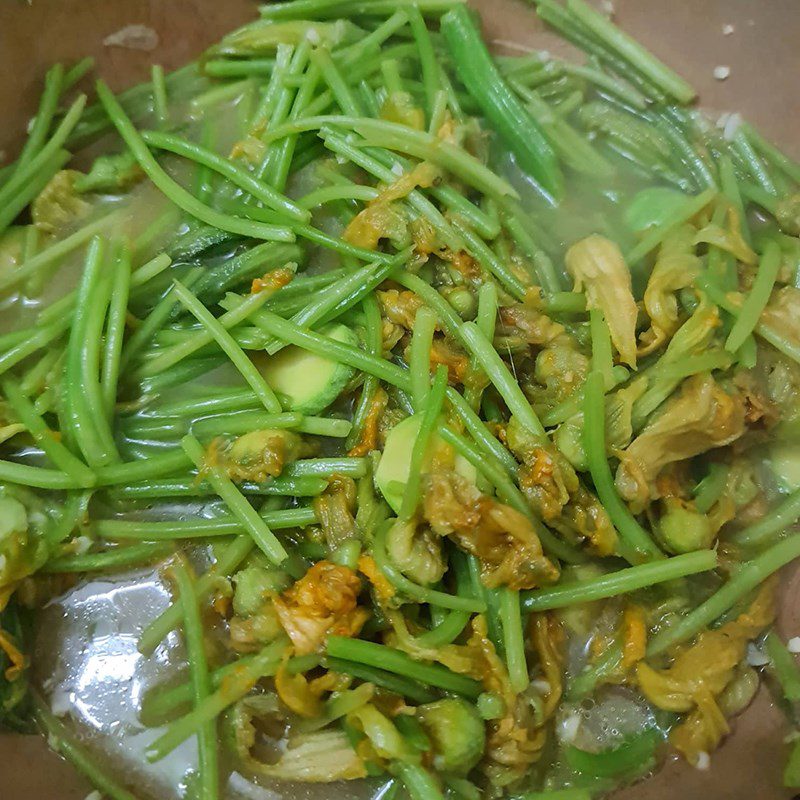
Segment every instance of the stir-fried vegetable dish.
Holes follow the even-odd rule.
[[[694,108],[695,90],[582,0],[535,0],[539,17],[587,54],[583,64],[537,53],[490,54],[473,11],[455,0],[295,0],[264,5],[257,20],[231,33],[190,65],[119,93],[98,80],[95,101],[78,92],[92,63],[52,67],[20,156],[0,171],[0,721],[23,730],[34,722],[109,798],[144,800],[134,775],[116,773],[91,754],[64,708],[54,709],[31,654],[40,608],[95,575],[158,576],[171,591],[172,605],[144,620],[138,649],[153,660],[170,636],[183,642],[183,671],[140,699],[148,762],[159,762],[188,742],[190,759],[177,798],[222,799],[232,771],[258,783],[371,781],[382,798],[585,800],[647,775],[670,750],[703,770],[767,673],[794,723],[800,675],[792,653],[772,629],[779,569],[800,556],[800,314],[800,167],[734,115],[717,122]],[[785,783],[800,786],[800,744],[789,758]],[[350,797],[360,783],[338,784],[330,796]]]

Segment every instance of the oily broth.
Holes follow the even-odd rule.
[[[155,234],[141,254],[142,263],[161,251],[166,241],[164,232],[157,231],[159,220],[175,213],[175,207],[149,183],[142,183],[132,189],[129,195],[116,196],[106,195],[91,198],[89,210],[76,226],[71,225],[58,233],[57,241],[67,237],[79,227],[105,219],[109,223],[99,231],[101,236],[126,235],[132,240],[151,229]],[[0,300],[0,334],[32,326],[36,323],[38,314],[60,298],[76,289],[83,265],[85,246],[81,246],[65,257],[55,268],[49,267],[39,273],[34,280],[21,285]],[[40,241],[39,252],[50,246],[50,242]]]
[[[39,612],[32,659],[32,678],[55,714],[77,731],[84,746],[112,772],[119,775],[127,785],[136,786],[144,800],[181,800],[196,768],[197,754],[193,737],[160,762],[149,764],[143,755],[148,745],[164,732],[164,727],[145,727],[138,716],[141,703],[149,692],[187,680],[185,653],[179,633],[172,632],[148,659],[137,651],[137,641],[144,627],[171,603],[170,593],[156,570],[138,571],[103,576],[82,582],[50,602]],[[333,796],[345,796],[350,800],[379,800],[383,790],[365,781],[348,783],[347,788],[322,784],[272,783],[261,787],[235,771],[228,778],[224,796],[230,800],[324,800]]]

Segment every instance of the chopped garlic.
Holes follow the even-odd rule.
[[[577,712],[573,711],[561,719],[558,728],[558,737],[562,742],[569,743],[574,742],[577,737],[578,731],[582,720],[581,715]]]
[[[695,768],[701,771],[707,771],[710,765],[710,755],[706,752],[702,751],[698,753],[697,760],[695,764]]]
[[[754,643],[750,642],[747,646],[746,660],[749,665],[754,667],[763,666],[770,662],[770,658],[763,651],[756,647]]]
[[[789,639],[787,643],[787,648],[791,653],[796,654],[800,654],[800,636],[796,636]]]
[[[116,46],[134,50],[151,51],[155,49],[159,43],[159,36],[155,30],[143,24],[132,24],[124,27],[104,38],[103,43],[106,47]]]
[[[74,694],[63,689],[59,689],[51,695],[50,704],[50,709],[53,715],[57,717],[66,717],[74,705],[75,698]]]
[[[727,141],[732,141],[735,137],[742,122],[741,114],[736,113],[728,113],[721,116],[716,124],[723,130],[723,138]]]
[[[722,27],[722,33],[727,36],[733,34],[735,30],[735,26],[732,24],[724,24]]]
[[[85,535],[81,535],[72,539],[73,550],[76,555],[82,555],[88,552],[94,541]]]
[[[714,68],[713,73],[716,80],[722,81],[727,79],[731,75],[731,70],[729,66],[725,65],[719,65]]]

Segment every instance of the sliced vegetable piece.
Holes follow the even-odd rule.
[[[259,365],[261,373],[271,388],[284,398],[288,409],[306,414],[315,414],[327,408],[341,393],[354,374],[353,369],[347,365],[330,360],[296,346],[289,346],[275,355],[263,358]],[[342,324],[337,324],[320,332],[327,338],[347,345],[358,346],[359,341],[352,329]]]
[[[383,453],[375,473],[375,482],[389,505],[396,513],[400,512],[405,491],[405,486],[409,478],[412,452],[422,420],[422,414],[416,414],[403,420],[391,429],[387,436]],[[473,483],[477,481],[477,469],[460,455],[455,455],[454,469],[465,478]],[[431,439],[422,467],[424,473],[438,453],[447,446],[435,433]]]
[[[610,778],[639,773],[651,767],[656,747],[662,739],[662,734],[652,727],[642,733],[624,740],[615,747],[597,752],[591,752],[570,746],[565,749],[565,759],[570,768],[584,775],[600,778]]]

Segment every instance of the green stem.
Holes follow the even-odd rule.
[[[393,586],[406,595],[421,603],[425,603],[447,609],[479,613],[485,610],[485,604],[480,600],[467,597],[462,597],[422,586],[411,581],[392,565],[387,555],[385,541],[388,528],[393,524],[389,521],[381,524],[375,534],[372,554],[378,567]]]
[[[240,669],[231,672],[219,688],[203,700],[192,712],[168,725],[165,731],[146,750],[147,760],[152,763],[164,758],[189,737],[196,734],[204,725],[213,720],[228,707],[244,696],[264,677],[275,675],[287,645],[285,638],[281,637],[266,647],[255,657],[242,665]]]
[[[693,491],[695,506],[701,514],[706,514],[720,498],[726,487],[730,471],[730,467],[726,464],[715,462],[710,465],[708,474],[696,485]]]
[[[768,302],[782,263],[782,256],[780,248],[774,241],[770,240],[765,244],[764,249],[752,287],[739,310],[738,314],[725,344],[725,348],[731,353],[737,352],[756,327],[762,313]]]
[[[119,460],[100,386],[100,340],[108,299],[104,286],[104,249],[101,239],[97,235],[88,249],[83,274],[78,290],[75,315],[72,324],[66,354],[64,395],[65,399],[61,430],[74,438],[91,467],[100,467]]]
[[[524,634],[522,623],[520,604],[520,593],[503,586],[499,591],[500,605],[500,618],[502,629],[505,656],[511,687],[516,693],[521,693],[527,688],[530,682],[525,653]]]
[[[305,330],[288,320],[283,319],[274,313],[262,309],[255,320],[259,326],[275,338],[343,364],[372,375],[405,391],[411,390],[407,371],[383,359],[370,355],[355,347],[331,339],[315,332]]]
[[[197,439],[190,435],[181,440],[182,447],[200,472],[226,504],[231,512],[242,524],[253,540],[272,563],[279,565],[288,558],[288,554],[283,546],[270,530],[263,518],[259,516],[250,504],[233,483],[220,466],[205,464],[205,452]]]
[[[605,389],[608,390],[614,386],[613,369],[613,358],[610,332],[602,311],[598,309],[591,309],[589,313],[590,319],[590,330],[592,349],[592,358],[591,365],[593,371],[600,372],[603,377]]]
[[[113,464],[98,467],[96,471],[97,485],[102,486],[110,486],[122,484],[130,484],[136,481],[150,481],[179,472],[185,472],[192,463],[190,458],[179,448],[170,452],[148,458],[129,462]]]
[[[207,597],[218,585],[219,577],[229,577],[250,554],[254,546],[252,537],[247,534],[241,534],[236,536],[220,555],[210,571],[198,579],[195,589],[197,595],[201,600]],[[144,629],[138,644],[139,651],[144,655],[150,655],[168,633],[180,623],[182,612],[180,601],[163,612]]]
[[[585,669],[569,684],[566,695],[567,699],[574,700],[579,700],[592,693],[598,684],[608,676],[616,672],[622,664],[622,647],[615,643],[608,647],[598,661]]]
[[[53,749],[60,753],[99,790],[111,800],[139,800],[136,796],[98,765],[99,759],[90,754],[74,733],[50,711],[45,702],[38,694],[34,694],[35,711],[36,717],[42,728],[47,734],[48,741]]]
[[[143,543],[126,546],[119,546],[105,552],[60,557],[49,560],[42,568],[42,572],[47,574],[62,573],[79,573],[145,565],[161,559],[173,551],[173,545],[169,543]]]
[[[709,187],[699,195],[688,199],[682,206],[676,209],[666,218],[647,232],[639,243],[628,252],[625,259],[629,267],[633,267],[637,265],[651,252],[660,245],[664,238],[676,228],[696,215],[712,201],[717,193],[715,189]]]
[[[440,364],[437,368],[430,394],[423,400],[420,406],[423,410],[419,429],[413,445],[408,479],[404,493],[399,518],[404,521],[410,521],[416,514],[420,500],[422,472],[425,458],[431,438],[433,434],[442,411],[448,379],[448,370],[446,366]]]
[[[784,697],[788,702],[793,703],[800,701],[800,668],[793,653],[789,651],[778,635],[774,632],[770,632],[765,639],[765,650],[771,661],[772,671],[779,683]]]
[[[61,337],[70,326],[72,319],[66,316],[59,321],[37,329],[34,333],[9,349],[0,356],[0,376],[37,351],[49,345]]]
[[[517,193],[507,181],[496,174],[461,147],[441,140],[435,136],[401,124],[379,119],[332,115],[306,117],[270,132],[266,138],[280,138],[287,135],[316,130],[331,126],[353,131],[360,135],[368,146],[374,146],[406,154],[435,164],[459,177],[476,190],[495,198],[517,198]]]
[[[425,15],[436,16],[450,8],[461,0],[293,0],[293,2],[271,3],[260,7],[259,12],[262,18],[271,20],[316,19],[338,18],[348,16],[376,15],[380,16],[394,13],[394,17],[400,16],[402,25],[406,23],[405,8],[416,7]],[[358,50],[359,55],[364,55],[363,48]]]
[[[605,414],[604,381],[601,373],[593,371],[587,377],[584,387],[584,426],[583,431],[584,445],[591,475],[601,503],[606,509],[619,534],[624,557],[632,563],[661,557],[661,553],[645,530],[640,526],[618,494],[616,490],[606,454],[605,431]]]
[[[142,139],[148,146],[174,153],[213,170],[227,179],[236,186],[262,202],[265,206],[289,217],[304,222],[310,221],[311,216],[309,211],[299,206],[292,200],[262,181],[257,180],[251,174],[228,159],[218,155],[209,149],[172,134],[153,131],[144,131],[140,134]]]
[[[164,77],[163,67],[155,63],[151,68],[151,79],[153,99],[153,109],[159,128],[163,128],[167,126],[169,121],[169,115],[167,95],[167,89]]]
[[[56,112],[61,93],[65,88],[63,64],[57,63],[49,69],[45,76],[44,87],[39,106],[27,139],[22,149],[15,165],[17,171],[27,164],[40,150],[46,139]]]
[[[436,314],[429,308],[425,306],[418,310],[414,320],[409,356],[409,372],[411,384],[411,401],[415,411],[419,413],[423,411],[430,389],[430,357],[436,322]]]
[[[291,320],[295,325],[306,328],[314,327],[318,324],[335,320],[370,294],[399,267],[407,260],[408,252],[402,252],[389,262],[375,262],[353,272],[330,286],[326,292],[320,294],[302,309],[292,316]],[[282,343],[268,342],[265,347],[266,353],[273,355],[282,348]]]
[[[509,371],[492,344],[474,323],[466,322],[461,325],[462,336],[473,356],[480,365],[507,405],[510,411],[525,428],[536,438],[542,440],[546,439],[545,430],[518,383]]]
[[[545,589],[531,591],[524,593],[522,603],[525,610],[529,612],[536,612],[572,606],[629,593],[664,582],[715,569],[717,565],[717,558],[714,552],[705,550],[685,554],[645,564],[630,567],[603,575]]]
[[[789,158],[777,148],[769,142],[757,131],[748,123],[744,122],[739,129],[743,134],[764,157],[782,171],[796,183],[800,184],[800,164]]]
[[[158,164],[114,95],[102,81],[98,81],[97,86],[98,97],[105,108],[109,117],[142,169],[159,190],[173,203],[196,218],[219,229],[242,235],[264,240],[292,242],[296,238],[289,227],[260,223],[219,212],[202,203],[170,177]]]
[[[439,77],[440,71],[430,32],[420,11],[417,6],[410,6],[407,10],[409,25],[418,48],[421,73],[423,85],[425,92],[427,117],[429,121],[433,119],[437,98],[441,85]]]
[[[139,374],[144,377],[156,375],[170,368],[215,340],[214,333],[206,326],[204,330],[190,333],[184,341],[177,343],[148,362],[139,370]],[[233,328],[245,321],[259,309],[276,290],[266,289],[255,294],[250,295],[239,304],[216,319],[219,326],[226,330]]]
[[[70,154],[64,150],[59,150],[48,159],[46,163],[39,168],[34,176],[28,181],[8,200],[0,208],[0,234],[2,234],[17,217],[45,188],[56,173],[66,165],[70,158]]]
[[[621,30],[600,13],[581,0],[567,0],[567,9],[603,44],[630,64],[663,92],[673,97],[681,104],[688,104],[695,98],[696,92],[689,84],[660,61],[645,48]]]
[[[121,356],[121,368],[124,370],[164,325],[173,313],[178,305],[173,285],[153,307],[125,344]],[[194,267],[184,276],[183,283],[184,287],[192,287],[196,284],[201,283],[201,277],[205,271],[202,267]]]
[[[86,96],[81,94],[73,103],[52,136],[28,163],[18,163],[18,167],[7,182],[0,189],[0,208],[5,209],[14,197],[42,171],[57,155],[61,150],[79,119],[85,106]]]
[[[374,375],[365,375],[360,396],[353,413],[351,432],[347,436],[346,446],[349,452],[361,440],[365,426],[373,405],[376,393],[381,385],[379,381]],[[379,305],[373,293],[364,298],[362,305],[365,321],[364,346],[367,353],[373,357],[380,358],[382,351],[383,342],[382,335],[382,322]]]
[[[689,640],[731,608],[771,575],[785,565],[800,556],[800,535],[796,534],[774,545],[749,561],[743,563],[724,585],[707,600],[695,609],[684,616],[675,624],[658,633],[650,641],[647,651],[648,657],[661,654],[670,648]]]
[[[484,114],[515,155],[521,167],[536,179],[548,194],[557,200],[563,192],[563,183],[555,154],[540,127],[509,87],[497,68],[466,5],[459,5],[443,16],[440,23],[442,33],[458,74]]]
[[[152,541],[230,536],[241,534],[244,526],[238,519],[229,516],[224,518],[163,521],[130,520],[124,519],[93,520],[92,529],[99,538],[114,540],[126,540],[130,539]],[[278,530],[309,526],[317,523],[317,516],[312,506],[272,511],[266,511],[261,514],[266,524],[273,530]]]
[[[92,487],[96,481],[93,474],[90,480],[82,480],[76,476],[55,470],[26,465],[0,459],[0,481],[6,481],[24,486],[49,490],[65,490],[87,488]]]
[[[109,494],[116,499],[130,499],[139,500],[163,498],[194,497],[205,497],[212,496],[217,492],[209,482],[191,479],[149,480],[114,487]],[[241,485],[241,492],[248,495],[270,497],[314,497],[322,493],[328,487],[328,481],[318,477],[302,477],[300,478],[275,478],[261,484],[245,483]],[[143,459],[132,463],[146,465],[149,459]],[[66,488],[73,488],[71,484]]]
[[[732,148],[739,156],[744,163],[751,176],[755,179],[762,189],[775,197],[779,194],[766,166],[754,149],[741,129],[736,132],[733,139]]]
[[[444,796],[435,777],[428,769],[416,764],[398,761],[393,763],[393,769],[400,777],[406,789],[411,800],[444,800]]]
[[[476,698],[481,691],[481,683],[466,676],[457,674],[445,667],[438,664],[429,664],[416,661],[404,653],[391,647],[362,640],[330,635],[327,641],[327,652],[330,657],[346,659],[395,673],[420,682],[424,685],[435,687],[471,698]]]
[[[790,526],[800,519],[800,488],[786,497],[776,506],[754,523],[731,536],[732,541],[741,546],[751,547],[769,543],[777,534],[781,534]]]
[[[115,214],[110,214],[84,226],[73,233],[41,251],[14,270],[9,271],[0,277],[0,291],[24,281],[43,270],[56,263],[92,238],[95,234],[102,233],[104,229],[109,228],[120,218]],[[40,316],[40,322],[52,322],[57,320],[47,316],[50,308],[44,310]],[[59,319],[63,309],[59,309]]]
[[[18,384],[10,379],[6,379],[1,383],[6,398],[19,419],[55,466],[82,486],[89,487],[95,484],[96,478],[92,470],[65,447],[36,411],[33,405],[23,394]]]
[[[259,371],[220,322],[208,310],[189,289],[179,282],[175,281],[174,292],[180,302],[206,329],[237,369],[269,413],[279,413],[282,409],[280,402]],[[262,297],[261,303],[265,302],[268,297]]]
[[[266,414],[260,410],[250,411],[246,410],[229,414],[204,417],[191,424],[191,432],[198,438],[205,441],[221,435],[242,435],[251,431],[269,428],[288,429],[298,429],[303,419],[301,414],[294,412],[286,412],[279,414]]]
[[[312,458],[298,460],[286,465],[281,473],[282,477],[310,477],[314,476],[331,477],[336,474],[356,479],[365,477],[368,472],[368,460],[362,457],[333,457],[331,458]]]
[[[205,640],[199,602],[194,586],[194,581],[184,560],[180,558],[175,565],[171,566],[170,571],[174,577],[184,616],[184,636],[195,710],[201,708],[211,693],[211,684],[206,657]],[[219,765],[216,727],[213,720],[208,720],[201,725],[197,733],[199,789],[198,800],[216,800],[219,796]]]
[[[104,339],[100,381],[105,413],[109,419],[113,418],[114,410],[117,394],[122,347],[123,343],[131,280],[131,258],[129,246],[123,243],[119,248],[116,258],[112,262],[114,273]]]
[[[760,320],[755,327],[755,333],[783,354],[794,361],[800,364],[800,346],[791,338]],[[735,317],[739,312],[741,306],[718,287],[714,281],[706,274],[700,274],[695,283],[706,293],[713,303]]]
[[[349,675],[357,679],[368,682],[420,704],[433,702],[437,696],[420,682],[385,670],[342,658],[329,657],[325,659],[326,666],[331,670],[342,674]]]
[[[363,109],[359,101],[333,59],[328,49],[324,47],[314,48],[311,54],[311,60],[316,65],[325,81],[328,85],[343,114],[353,116],[363,116]]]

